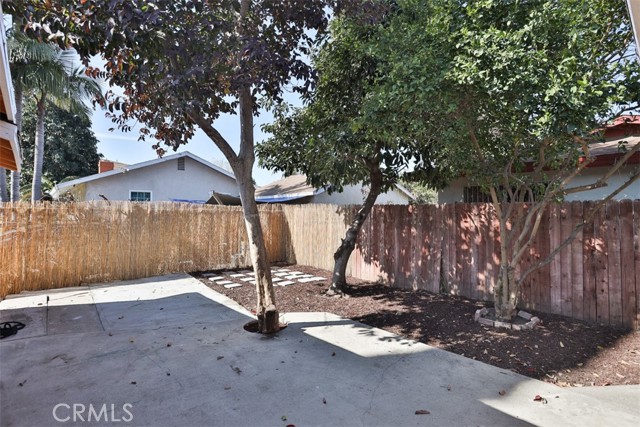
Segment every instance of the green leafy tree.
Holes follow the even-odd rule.
[[[284,85],[298,81],[302,91],[312,76],[311,67],[303,61],[313,42],[312,33],[323,31],[327,23],[327,8],[331,3],[325,0],[285,1],[224,0],[220,1],[160,0],[152,3],[115,0],[41,2],[34,0],[16,0],[10,6],[13,13],[25,15],[29,33],[36,37],[57,39],[61,44],[73,43],[82,58],[87,61],[93,54],[101,54],[107,62],[104,71],[95,70],[95,75],[103,74],[110,84],[124,88],[125,97],[108,94],[107,102],[113,119],[123,129],[129,129],[128,121],[132,119],[147,125],[141,136],[153,135],[163,143],[154,146],[162,155],[164,147],[175,148],[188,142],[198,126],[222,152],[232,168],[238,184],[256,279],[258,324],[260,332],[273,332],[279,329],[278,315],[251,175],[254,161],[253,119],[260,109],[259,98],[280,99]],[[240,147],[236,152],[230,143],[216,128],[216,121],[222,113],[239,114],[240,124]]]
[[[483,188],[489,195],[500,225],[500,274],[494,289],[495,313],[502,319],[509,319],[517,308],[522,283],[532,271],[544,265],[578,234],[584,223],[578,226],[569,238],[544,259],[516,274],[516,267],[533,242],[547,207],[568,194],[605,186],[609,177],[640,147],[627,147],[627,152],[604,177],[588,185],[571,187],[571,182],[593,161],[588,144],[598,142],[592,131],[623,111],[638,108],[640,68],[631,48],[632,33],[624,1],[537,0],[529,1],[486,0],[464,3],[441,1],[441,14],[426,13],[425,1],[409,0],[398,3],[410,13],[398,14],[378,40],[375,54],[387,59],[389,83],[370,98],[371,105],[385,105],[410,117],[419,125],[424,125],[456,174]],[[432,39],[426,38],[424,28],[443,25],[449,27],[439,40],[449,48],[440,49],[438,58],[418,47]],[[619,188],[615,189],[586,216],[585,224],[605,202],[639,177],[636,172]],[[435,123],[419,121],[434,114],[447,114],[449,127],[439,129]],[[529,203],[528,209],[522,209],[523,200]]]
[[[437,203],[437,190],[430,187],[421,182],[416,182],[412,181],[402,180],[400,183],[412,193],[416,197],[413,203],[418,204],[433,204]]]
[[[38,201],[42,196],[42,177],[45,142],[45,126],[46,108],[49,101],[58,107],[88,117],[91,109],[84,102],[100,95],[100,86],[97,81],[87,76],[82,68],[73,68],[74,51],[63,50],[52,44],[46,43],[36,44],[17,32],[12,40],[10,51],[10,62],[12,76],[16,90],[16,100],[22,104],[24,95],[34,99],[36,108],[35,142],[33,158],[31,201]],[[22,135],[24,129],[20,129]]]
[[[46,137],[43,166],[43,177],[54,183],[58,183],[65,178],[72,176],[77,177],[82,177],[97,173],[97,167],[101,156],[97,150],[98,141],[91,128],[91,122],[87,116],[66,111],[49,103],[45,120],[45,133]],[[35,103],[29,101],[24,105],[22,149],[25,166],[22,171],[22,188],[32,181],[32,169],[28,165],[33,163],[34,149],[35,145],[34,140],[36,125]]]
[[[404,127],[410,125],[393,112],[381,109],[370,111],[363,109],[367,98],[379,82],[387,78],[379,71],[386,58],[373,58],[369,51],[369,45],[385,22],[394,11],[392,7],[379,9],[375,20],[364,22],[356,16],[339,16],[332,22],[329,40],[312,60],[319,76],[315,89],[306,97],[304,109],[279,109],[276,115],[277,120],[271,125],[263,126],[273,136],[257,147],[261,166],[291,174],[302,172],[314,187],[340,191],[347,185],[360,184],[368,186],[368,192],[334,255],[334,269],[328,294],[343,294],[346,284],[346,267],[351,254],[355,248],[358,235],[378,196],[390,189],[407,173],[410,164],[420,165],[422,174],[434,181],[439,176],[432,164],[428,141],[415,139],[413,135],[397,133],[393,126]],[[379,133],[369,131],[369,122],[373,119],[385,120],[391,128]]]

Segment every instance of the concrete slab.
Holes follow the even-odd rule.
[[[640,413],[633,400],[638,389],[624,389],[629,398],[612,401],[610,396],[593,396],[531,379],[326,313],[293,313],[282,316],[288,327],[271,337],[245,332],[242,326],[253,317],[245,309],[196,280],[183,274],[134,282],[120,282],[88,289],[105,330],[72,332],[61,335],[45,334],[34,338],[20,333],[12,340],[0,340],[0,426],[104,425],[109,424],[144,426],[279,426],[362,425],[369,426],[412,425],[571,426],[636,426]],[[0,313],[43,309],[37,305],[47,293],[0,301]],[[70,319],[74,309],[85,310],[86,304],[68,304]],[[68,300],[80,301],[75,289],[68,289]],[[532,400],[535,394],[547,398],[547,405]],[[419,408],[430,411],[430,415],[414,415]]]

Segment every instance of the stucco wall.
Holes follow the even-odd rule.
[[[599,200],[603,199],[625,181],[640,165],[622,166],[617,173],[612,176],[607,187],[571,194],[566,197],[566,201],[576,201]],[[446,188],[438,193],[438,203],[450,203],[463,201],[463,188],[469,184],[466,179],[461,178],[454,181]],[[588,168],[579,176],[574,179],[568,187],[573,187],[595,183],[597,179],[606,173],[608,169],[607,167],[598,167],[596,168]],[[637,180],[614,198],[615,200],[632,199],[640,199],[640,180]]]
[[[178,170],[177,164],[178,160],[174,159],[154,165],[110,176],[86,183],[85,201],[102,200],[98,194],[103,194],[110,200],[129,200],[131,191],[152,191],[152,201],[168,201],[173,198],[178,199],[207,200],[211,191],[235,195],[239,194],[235,181],[188,157],[185,157],[185,170]]]
[[[361,185],[356,185],[354,186],[345,186],[343,192],[339,193],[335,192],[330,195],[326,192],[314,196],[312,203],[344,205],[357,204],[361,204],[366,196],[363,192]],[[409,204],[409,198],[398,190],[396,189],[392,189],[386,193],[379,195],[376,201],[376,205],[385,204]]]

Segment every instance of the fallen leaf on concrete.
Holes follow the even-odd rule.
[[[281,418],[282,421],[286,421],[287,419],[287,417],[283,415]]]
[[[170,343],[169,341],[166,345],[167,347],[171,347],[172,345],[171,341]]]
[[[323,404],[327,404],[326,398],[324,398],[322,399],[323,403]]]
[[[504,396],[506,394],[506,390],[501,390],[497,393],[501,396]]]
[[[451,385],[448,385],[447,387],[447,391],[451,391],[452,388]]]
[[[533,400],[535,401],[539,401],[543,403],[543,404],[547,404],[548,403],[546,399],[546,398],[539,396],[541,395],[536,395]]]
[[[239,376],[242,371],[241,369],[237,367],[232,367],[234,366],[230,365],[233,371],[237,373]]]
[[[132,386],[133,385],[136,385],[138,383],[135,381],[131,381]]]
[[[232,388],[230,386],[226,386],[225,385],[224,390],[229,390]]]
[[[334,352],[333,351],[332,356],[335,356],[337,354]]]
[[[416,410],[415,413],[417,415],[423,415],[430,414],[430,411],[426,410]]]
[[[224,358],[224,356],[219,356],[218,355],[217,360],[220,360]]]

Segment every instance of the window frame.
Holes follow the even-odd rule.
[[[129,190],[129,201],[136,202],[148,202],[153,201],[153,192],[150,190]],[[148,193],[149,195],[149,200],[133,200],[132,193]]]

